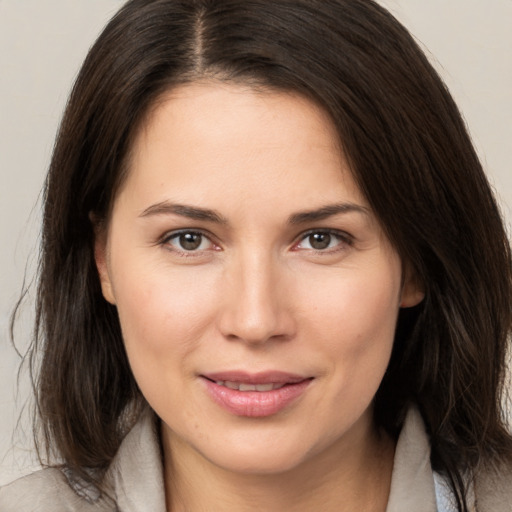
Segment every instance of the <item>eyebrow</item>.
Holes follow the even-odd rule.
[[[228,225],[228,220],[220,214],[214,210],[187,205],[172,203],[168,201],[163,201],[150,206],[143,211],[139,216],[140,218],[162,215],[177,215],[191,219],[212,222],[217,224]],[[369,214],[369,208],[353,203],[348,202],[328,205],[316,209],[299,212],[291,215],[288,219],[288,224],[292,225],[303,224],[322,220],[340,214],[344,214],[353,212],[360,213],[365,215]]]
[[[167,200],[148,207],[138,217],[149,217],[159,215],[169,215],[171,214],[180,216],[195,220],[207,221],[219,224],[226,224],[228,223],[227,219],[213,210],[168,202]]]
[[[323,220],[332,216],[354,212],[369,215],[370,211],[369,208],[357,204],[346,202],[348,203],[341,203],[329,205],[316,209],[297,213],[290,216],[288,222],[291,225],[301,224]]]

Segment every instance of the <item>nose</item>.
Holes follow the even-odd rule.
[[[226,272],[223,288],[224,292],[220,314],[219,327],[225,338],[232,340],[238,340],[253,345],[263,344],[271,340],[288,340],[294,335],[295,327],[291,306],[291,292],[286,285],[285,269],[280,269],[279,262],[273,262],[269,256],[253,254],[247,257],[240,257]]]

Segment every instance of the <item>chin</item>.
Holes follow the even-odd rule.
[[[304,458],[296,450],[290,451],[276,450],[272,448],[264,449],[261,448],[247,449],[235,452],[224,448],[220,453],[203,454],[210,462],[223,470],[242,475],[272,475],[286,473],[300,466]]]

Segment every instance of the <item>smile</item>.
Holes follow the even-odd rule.
[[[219,406],[225,411],[236,416],[250,417],[254,418],[272,416],[292,406],[304,395],[314,379],[310,377],[306,377],[280,372],[269,372],[257,374],[248,374],[241,372],[224,372],[226,373],[210,374],[201,376],[206,388],[207,395]]]

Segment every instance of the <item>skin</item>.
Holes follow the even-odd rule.
[[[246,87],[212,82],[183,86],[168,93],[154,107],[134,143],[129,175],[116,196],[107,229],[98,234],[95,252],[104,298],[117,306],[128,357],[140,390],[161,419],[168,511],[266,510],[385,511],[388,497],[394,450],[393,442],[372,426],[372,401],[389,361],[399,307],[415,306],[424,296],[414,280],[410,278],[352,177],[331,122],[324,112],[307,100],[292,94],[255,91]],[[263,418],[236,416],[215,403],[205,390],[204,373],[229,370],[259,371],[278,370],[313,378],[303,395],[277,413]],[[175,230],[198,232],[200,244],[196,250],[185,250]],[[214,212],[217,218],[191,216],[191,210],[170,206],[178,204]],[[328,247],[319,249],[310,233],[324,233],[331,230]],[[328,216],[297,215],[334,205],[344,206]]]

